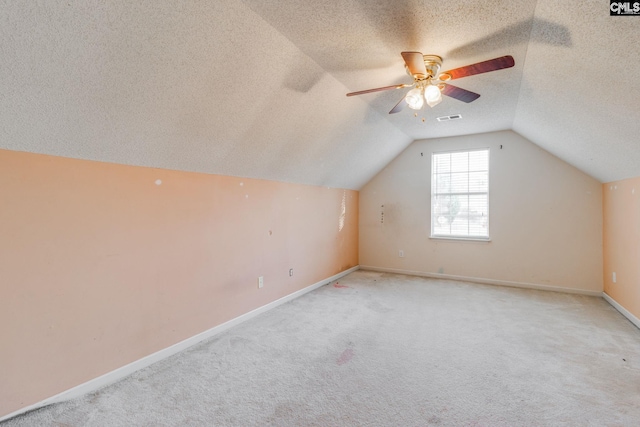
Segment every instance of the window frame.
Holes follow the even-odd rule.
[[[466,241],[487,242],[491,242],[490,227],[490,222],[491,218],[490,211],[490,188],[491,152],[490,147],[483,147],[481,148],[469,148],[453,150],[439,151],[435,151],[431,153],[431,171],[430,176],[431,182],[430,191],[431,195],[430,206],[430,239]],[[460,235],[446,235],[434,233],[434,200],[437,195],[442,195],[444,194],[454,194],[470,196],[471,195],[482,195],[486,194],[487,203],[486,208],[487,222],[486,227],[487,229],[486,236]],[[487,151],[487,188],[486,192],[472,192],[467,189],[467,193],[435,193],[436,178],[435,167],[435,159],[437,155],[459,153],[469,153],[479,151]],[[469,173],[469,168],[467,167],[466,173]]]

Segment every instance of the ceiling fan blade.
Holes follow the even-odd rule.
[[[440,76],[444,77],[448,75],[451,79],[455,79],[469,76],[498,70],[513,67],[515,63],[513,57],[509,55],[481,62],[458,68],[447,71],[441,73]],[[443,80],[449,80],[445,78]]]
[[[400,112],[404,107],[406,105],[405,96],[403,96],[399,102],[394,106],[392,110],[389,111],[389,114],[394,114]]]
[[[424,55],[419,52],[400,52],[412,76],[422,78],[426,77],[427,73],[424,61]]]
[[[399,89],[411,86],[412,85],[406,84],[398,84],[400,85],[395,85],[377,88],[359,91],[355,92],[347,93],[346,96],[353,96],[365,94],[369,93],[382,91],[394,89]]]
[[[476,99],[480,97],[480,94],[475,93],[449,84],[445,84],[445,86],[442,90],[441,93],[450,97],[454,98],[463,102],[468,103],[475,101]]]

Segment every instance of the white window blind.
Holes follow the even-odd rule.
[[[489,149],[432,153],[432,186],[431,219],[431,236],[488,240],[489,236]]]

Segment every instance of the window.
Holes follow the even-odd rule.
[[[488,194],[489,184],[489,149],[432,153],[431,237],[437,237],[485,240],[489,240]]]

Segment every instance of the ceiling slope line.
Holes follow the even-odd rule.
[[[535,20],[537,13],[539,5],[539,0],[536,0],[535,5],[532,16],[530,29],[529,30],[529,36],[526,44],[525,51],[523,56],[521,69],[520,76],[518,84],[518,93],[516,101],[516,106],[514,114],[512,118],[511,129],[514,130],[514,127],[519,110],[521,97],[522,97],[522,82],[524,75],[524,71],[526,66],[528,53],[531,42]]]
[[[253,14],[279,34],[285,39],[301,53],[308,58],[343,88],[344,88],[344,94],[352,91],[330,71],[321,64],[312,56],[279,29],[252,8],[250,3],[242,1],[242,2]],[[366,103],[369,110],[373,111],[382,119],[406,136],[413,142],[414,138],[396,124],[390,120],[387,116],[380,113],[376,110],[367,102],[361,99],[360,101]]]

